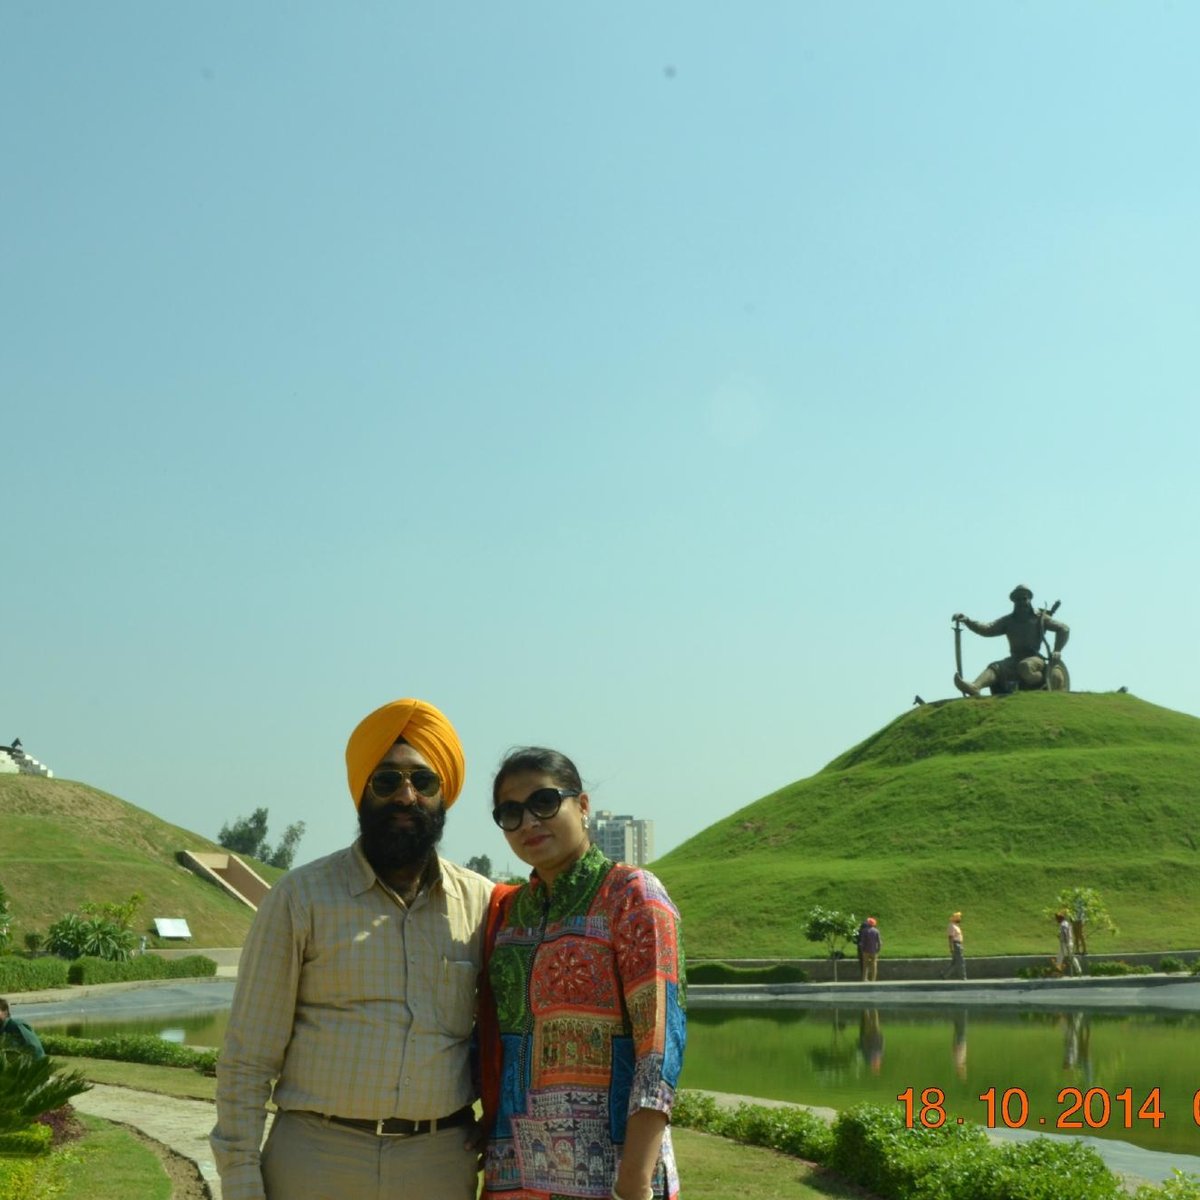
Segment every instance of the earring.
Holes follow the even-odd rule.
[[[587,814],[584,814],[582,823],[585,830],[589,828],[590,820]]]

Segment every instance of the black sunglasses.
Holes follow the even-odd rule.
[[[545,787],[532,792],[524,802],[505,801],[495,806],[492,814],[494,822],[505,832],[513,832],[520,828],[526,811],[539,820],[549,820],[559,812],[563,798],[579,796],[578,791],[549,787]]]
[[[433,771],[427,768],[420,767],[409,770],[394,768],[380,769],[373,773],[368,782],[368,790],[376,800],[388,800],[400,791],[405,781],[409,781],[416,792],[427,798],[435,796],[440,789],[441,783],[440,777]]]

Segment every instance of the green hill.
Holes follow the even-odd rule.
[[[26,931],[45,933],[49,925],[84,902],[120,902],[136,891],[146,897],[135,918],[135,930],[151,934],[155,917],[186,917],[195,947],[241,946],[254,912],[179,864],[178,851],[220,852],[215,842],[170,824],[133,805],[82,783],[24,775],[0,775],[0,880],[8,894],[13,921],[13,941],[19,949]],[[252,862],[258,873],[270,883],[283,872]]]
[[[1117,935],[1097,933],[1089,940],[1092,952],[1200,948],[1200,720],[1121,694],[1026,693],[998,699],[946,701],[914,708],[807,779],[793,783],[716,823],[653,864],[682,912],[690,957],[815,956],[821,949],[803,938],[801,916],[813,903],[879,918],[886,955],[944,955],[947,915],[961,908],[967,954],[1052,953],[1055,930],[1042,913],[1064,886],[1098,887],[1120,929]]]

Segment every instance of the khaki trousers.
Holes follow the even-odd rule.
[[[337,1125],[313,1113],[278,1112],[262,1152],[262,1172],[267,1200],[475,1200],[478,1186],[477,1154],[464,1146],[472,1127],[467,1125],[409,1137],[383,1137]]]

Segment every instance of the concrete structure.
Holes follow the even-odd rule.
[[[1017,981],[1017,972],[1023,968],[1045,968],[1054,961],[1054,955],[971,956],[968,952],[966,959],[968,981]],[[950,961],[948,954],[937,958],[888,958],[885,950],[878,960],[878,981],[883,982],[940,981],[948,969]],[[811,984],[831,982],[834,977],[832,960],[824,958],[737,959],[689,958],[688,967],[693,968],[705,962],[720,962],[735,968],[767,968],[781,964],[793,965],[804,969]],[[1122,961],[1131,965],[1146,966],[1157,973],[1159,963],[1167,957],[1181,960],[1188,966],[1200,957],[1200,950],[1181,951],[1125,952],[1094,953],[1080,957],[1085,966]],[[839,959],[837,972],[838,986],[858,982],[858,962],[852,954]],[[1200,977],[1181,973],[1165,978],[1190,981],[1200,997]],[[1097,986],[1107,979],[1145,980],[1145,975],[1086,978]],[[1019,983],[1070,983],[1069,979],[1048,977]],[[762,985],[772,987],[800,987],[809,985]],[[951,981],[950,986],[961,986],[960,981]],[[689,1000],[693,985],[689,985]]]
[[[653,821],[635,818],[630,815],[617,815],[608,810],[599,810],[592,813],[591,833],[593,841],[611,860],[644,867],[654,856]]]
[[[13,746],[0,746],[0,773],[12,774],[16,773],[53,778],[53,771],[29,755],[17,744]]]
[[[263,897],[268,893],[271,887],[248,866],[231,853],[194,853],[186,850],[179,852],[178,857],[181,863],[199,875],[220,887],[239,901],[256,910]]]

